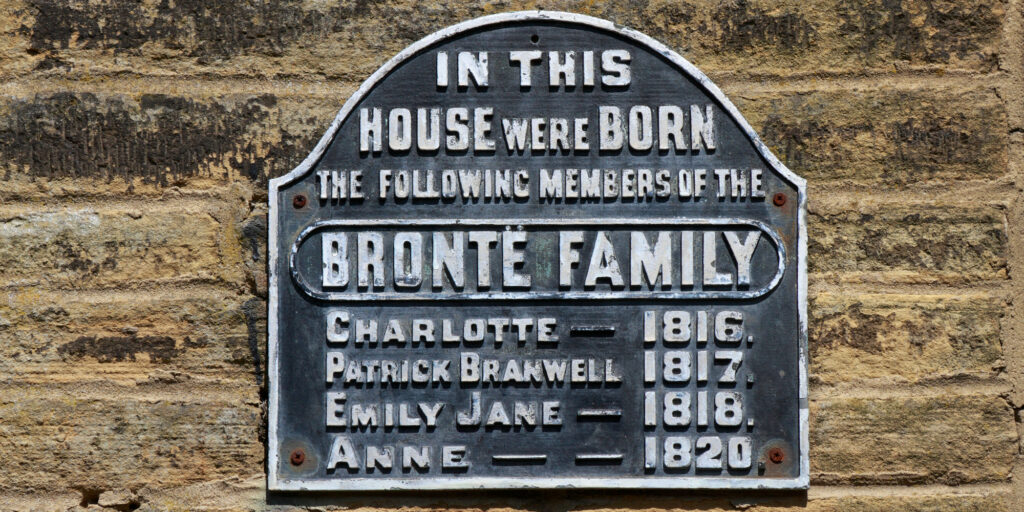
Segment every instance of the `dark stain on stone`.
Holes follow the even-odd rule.
[[[130,361],[136,361],[137,354],[147,354],[151,361],[161,363],[169,362],[178,355],[180,351],[177,347],[174,339],[167,336],[112,336],[106,337],[82,336],[58,348],[58,354],[65,359],[80,359],[84,357],[91,357],[102,363]]]
[[[248,245],[250,252],[250,257],[253,262],[257,262],[262,261],[261,248],[266,246],[267,240],[267,215],[259,215],[248,218],[242,225],[241,230],[242,238],[244,242],[243,245]]]
[[[831,147],[830,141],[838,139],[851,140],[858,134],[872,129],[871,125],[860,123],[839,125],[832,123],[822,122],[806,116],[789,117],[777,114],[772,114],[767,117],[761,130],[763,140],[789,165],[795,168],[806,168],[820,165],[821,161],[832,163],[827,152],[817,151],[823,146]]]
[[[72,67],[71,64],[57,57],[46,55],[35,67],[35,71],[46,71],[58,69],[64,71],[70,71]]]
[[[988,144],[978,144],[979,133],[977,124],[972,124],[963,113],[957,113],[949,117],[941,118],[929,117],[913,118],[889,124],[888,138],[892,140],[896,148],[895,157],[902,162],[922,166],[938,166],[952,164],[967,164],[992,158],[986,154],[990,149]]]
[[[183,346],[187,348],[204,348],[208,346],[209,340],[207,336],[200,336],[193,340],[187,335],[183,340]]]
[[[882,118],[910,107],[914,109],[899,120],[883,124],[845,115],[839,124],[833,119],[821,120],[820,105],[800,97],[773,101],[760,131],[763,139],[788,165],[812,173],[831,173],[827,177],[831,178],[837,167],[857,150],[851,142],[865,135],[873,137],[880,135],[883,142],[876,151],[878,164],[883,167],[879,177],[885,182],[902,185],[912,181],[923,181],[937,178],[946,173],[997,174],[1005,167],[1004,136],[997,130],[1004,119],[1002,110],[985,105],[968,115],[959,112],[948,114],[926,106],[928,99],[919,95],[894,92],[886,96],[885,103],[872,105],[865,116]],[[796,113],[789,116],[780,111]]]
[[[1006,303],[994,303],[991,309],[973,309],[964,311],[956,320],[954,331],[949,336],[950,344],[961,354],[973,353],[979,351],[987,351],[991,355],[986,361],[990,363],[997,361],[1001,355],[999,333],[999,324],[1005,315]],[[936,321],[949,321],[948,315],[942,318],[936,318]],[[969,360],[969,356],[964,356],[963,360]]]
[[[245,317],[250,355],[252,359],[254,375],[258,385],[262,387],[264,374],[261,364],[260,349],[260,340],[265,339],[266,333],[264,329],[261,329],[261,324],[265,323],[266,319],[266,303],[262,300],[255,298],[246,301],[242,306],[242,311]]]
[[[64,323],[70,316],[68,312],[59,306],[47,306],[47,307],[31,311],[27,315],[30,319],[36,322],[53,324],[54,323]]]
[[[48,55],[70,47],[108,51],[114,54],[140,54],[145,46],[155,44],[194,59],[200,65],[214,64],[241,55],[285,56],[290,48],[339,34],[375,41],[409,43],[455,21],[484,14],[484,3],[460,8],[423,8],[413,4],[396,5],[362,0],[310,9],[301,0],[214,2],[203,0],[163,0],[150,8],[135,2],[69,2],[58,0],[27,0],[36,22],[19,30],[30,39],[29,53]],[[954,57],[980,59],[987,71],[995,69],[998,54],[985,46],[998,40],[1001,29],[1003,3],[926,0],[912,3],[901,0],[842,0],[836,12],[840,34],[849,49],[878,65],[892,58],[921,63],[947,63]],[[707,50],[748,52],[751,47],[769,45],[783,51],[813,49],[819,30],[797,10],[764,9],[745,0],[718,3],[709,17],[709,25],[693,22],[697,7],[689,3],[666,6],[643,1],[609,2],[598,6],[592,14],[675,41],[685,48],[696,34],[712,35]]]
[[[323,10],[304,9],[301,0],[285,0],[269,2],[210,2],[203,0],[163,0],[150,9],[136,2],[110,2],[94,3],[53,0],[30,0],[29,4],[36,21],[32,27],[22,27],[22,32],[30,36],[32,50],[39,53],[76,47],[111,51],[115,54],[140,52],[144,45],[158,42],[167,48],[180,51],[203,65],[245,53],[281,57],[291,45],[313,38],[348,32],[359,28],[359,19],[373,14],[372,6],[359,2],[331,6]],[[420,23],[412,23],[414,33],[406,35],[405,39],[414,40],[426,33]],[[373,26],[373,30],[401,31],[402,18],[395,17],[392,27]]]
[[[748,51],[752,47],[759,47],[769,45],[788,51],[805,50],[814,45],[817,32],[814,26],[798,13],[786,11],[779,14],[770,13],[759,7],[752,6],[745,0],[723,3],[714,13],[713,18],[719,22],[720,48],[729,51]]]
[[[883,59],[895,59],[924,64],[943,64],[952,60],[973,57],[981,60],[985,71],[993,71],[998,62],[995,50],[981,48],[990,38],[997,40],[1001,30],[1001,3],[930,0],[910,2],[903,0],[842,0],[835,14],[839,21],[839,32],[849,41],[848,46],[867,59],[876,54]]]
[[[953,253],[954,246],[949,244],[948,240],[944,243],[928,240],[932,243],[921,243],[917,241],[912,241],[886,244],[886,239],[892,239],[893,233],[890,227],[884,226],[879,229],[866,229],[861,242],[865,258],[877,266],[896,268],[945,269],[950,259],[955,259],[961,255]]]
[[[98,504],[99,498],[103,491],[102,489],[97,489],[77,487],[72,487],[79,490],[82,495],[82,499],[80,501],[80,506],[84,508],[93,505]]]
[[[1001,226],[1002,219],[995,215],[973,214],[960,217],[950,212],[921,212],[902,215],[892,214],[881,216],[877,221],[873,215],[850,212],[826,215],[814,213],[810,215],[812,235],[809,240],[810,270],[814,272],[850,269],[880,271],[897,270],[934,271],[998,274],[1007,268],[1007,234]],[[861,225],[857,236],[844,236],[840,226]],[[823,256],[836,253],[845,254],[846,258],[829,258]]]
[[[252,294],[261,299],[266,300],[267,296],[267,268],[266,263],[267,227],[267,214],[253,213],[240,223],[240,245],[248,250],[248,256],[244,261],[246,269],[246,284]],[[265,201],[265,197],[260,199],[253,199]]]
[[[85,177],[109,180],[120,178],[130,183],[134,180],[165,186],[175,185],[190,177],[221,177],[213,174],[212,165],[226,160],[241,174],[260,184],[266,183],[269,169],[289,169],[298,163],[315,143],[310,137],[281,133],[281,141],[269,149],[258,149],[252,134],[261,130],[281,130],[276,117],[277,99],[271,95],[256,95],[201,102],[186,98],[159,94],[145,94],[137,99],[126,95],[98,96],[87,93],[57,93],[13,100],[9,105],[10,114],[0,121],[0,154],[10,179],[12,169],[26,169],[32,177],[45,179]]]
[[[116,242],[108,241],[104,243],[105,248],[115,256],[108,256],[101,261],[94,260],[85,248],[70,234],[66,232],[61,232],[53,239],[30,247],[31,252],[48,256],[44,261],[52,261],[55,269],[61,271],[68,271],[76,273],[81,277],[98,274],[102,271],[109,271],[117,268],[118,263],[115,257],[119,251],[119,246]]]
[[[891,313],[887,316],[863,313],[861,303],[857,303],[842,311],[828,314],[812,319],[809,336],[812,341],[810,345],[810,351],[812,356],[816,355],[819,350],[839,346],[847,346],[871,353],[880,353],[883,349],[879,334],[898,327],[894,325],[895,314]]]

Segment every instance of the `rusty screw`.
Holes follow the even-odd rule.
[[[298,194],[293,197],[293,205],[296,209],[300,209],[306,206],[307,202],[306,196],[302,194]]]
[[[784,206],[787,200],[787,196],[783,193],[780,192],[773,195],[772,201],[775,206],[779,207]]]
[[[297,466],[301,465],[305,460],[305,452],[301,449],[297,449],[292,451],[290,455],[290,461],[292,465]]]
[[[781,449],[776,447],[769,450],[768,455],[769,460],[773,463],[778,464],[782,463],[785,459],[785,454]]]

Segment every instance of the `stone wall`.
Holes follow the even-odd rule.
[[[161,0],[0,0],[0,510],[178,510],[351,509],[569,511],[611,510],[1024,511],[1021,441],[1024,396],[1024,309],[1019,282],[1024,262],[1024,0],[716,0],[493,3]],[[533,8],[573,11],[604,18],[646,32],[691,60],[724,90],[779,157],[809,181],[811,489],[808,493],[501,492],[338,495],[304,501],[264,493],[266,294],[265,255],[267,179],[287,172],[309,152],[345,100],[372,71],[410,43],[442,27],[480,15]]]

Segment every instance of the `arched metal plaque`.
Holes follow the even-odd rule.
[[[298,168],[270,183],[269,412],[268,487],[273,490],[342,490],[561,487],[801,489],[808,486],[805,183],[772,155],[722,92],[685,59],[644,35],[594,18],[555,12],[519,12],[485,17],[450,27],[413,44],[372,75],[347,102],[312,153]]]

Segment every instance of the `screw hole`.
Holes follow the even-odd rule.
[[[293,197],[293,208],[300,209],[306,206],[307,202],[306,196],[302,194],[298,194]]]
[[[537,44],[539,41],[539,37],[537,34],[533,34],[530,38],[530,39],[533,44]]]
[[[775,193],[772,199],[773,204],[778,207],[784,206],[787,201],[787,196],[783,193]]]

